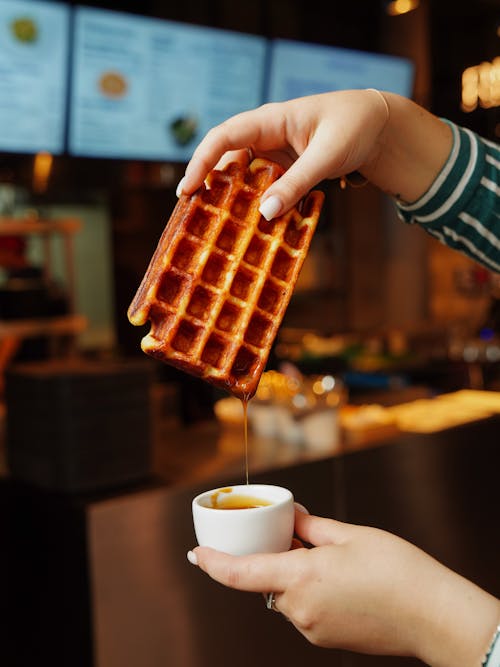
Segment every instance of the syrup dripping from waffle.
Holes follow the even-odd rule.
[[[242,398],[241,400],[243,411],[244,440],[245,462],[245,476],[246,484],[249,485],[249,467],[248,444],[248,407],[249,399]]]
[[[223,170],[213,170],[207,177],[206,184],[191,196],[181,196],[164,231],[148,268],[128,311],[129,320],[135,325],[151,324],[150,332],[142,339],[141,347],[147,354],[220,387],[242,400],[246,416],[246,405],[255,392],[286,309],[316,226],[323,201],[323,193],[314,190],[307,196],[300,211],[294,208],[268,223],[258,212],[261,195],[284,171],[272,161],[257,158],[247,167],[239,163],[232,163]]]

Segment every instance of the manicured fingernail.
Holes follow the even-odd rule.
[[[191,550],[187,552],[187,558],[189,562],[193,565],[198,565],[198,560],[196,554],[192,551]]]
[[[176,196],[179,198],[183,193],[183,186],[185,181],[185,177],[183,177],[179,182],[176,189]]]
[[[271,196],[262,202],[259,208],[260,213],[266,220],[270,221],[278,215],[282,208],[282,202],[279,197],[275,196]]]
[[[295,508],[299,511],[305,514],[310,514],[310,513],[302,504],[295,502]]]

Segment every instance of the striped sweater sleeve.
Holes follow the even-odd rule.
[[[447,121],[452,128],[453,136],[453,145],[447,161],[431,186],[425,194],[415,202],[408,204],[396,201],[399,217],[407,223],[419,225],[443,243],[463,252],[493,271],[500,272],[500,146],[480,137],[471,131]]]

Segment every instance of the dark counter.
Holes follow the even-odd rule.
[[[164,485],[153,485],[105,498],[80,498],[42,493],[6,480],[0,486],[7,552],[9,624],[0,645],[0,662],[8,667],[43,665],[76,667],[211,667],[271,665],[362,666],[419,664],[415,660],[357,655],[313,647],[280,615],[267,611],[262,596],[224,589],[186,561],[186,551],[195,545],[189,502],[207,484],[172,488]],[[400,534],[499,597],[498,565],[500,552],[498,474],[500,462],[500,417],[431,435],[400,436],[389,445],[252,475],[252,481],[286,485],[311,512],[357,523],[373,525]],[[230,484],[235,480],[220,478],[218,485]]]

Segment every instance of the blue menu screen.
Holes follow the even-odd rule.
[[[236,113],[257,106],[262,102],[267,41],[261,37],[85,7],[77,7],[75,12],[73,65],[70,112],[69,153],[82,156],[187,161],[196,145],[210,128]]]
[[[376,88],[397,93],[404,96],[410,97],[412,93],[414,70],[413,63],[408,59],[392,56],[334,47],[286,40],[273,40],[271,48],[269,88],[267,97],[269,101],[282,101],[296,97],[336,90],[367,88]]]
[[[38,0],[1,0],[0,5],[0,150],[6,152],[29,152],[48,151],[56,154],[64,151],[65,116],[67,87],[67,69],[69,42],[69,6]]]

